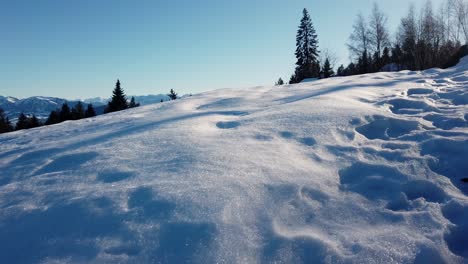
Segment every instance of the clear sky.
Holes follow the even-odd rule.
[[[348,54],[345,44],[348,38],[356,14],[360,11],[367,15],[372,7],[373,0],[225,0],[76,0],[0,0],[0,95],[8,95],[21,98],[38,95],[70,98],[109,97],[116,80],[120,79],[127,94],[136,95],[166,93],[171,87],[180,93],[196,93],[217,88],[271,85],[280,77],[288,81],[294,67],[295,36],[303,7],[308,8],[319,37],[320,49],[328,49],[336,53],[341,62],[347,62]],[[406,12],[410,2],[406,0],[376,0],[387,14],[392,32]],[[426,0],[413,0],[415,6],[420,6]],[[443,0],[433,0],[434,8],[438,7]]]

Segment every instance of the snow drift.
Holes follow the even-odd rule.
[[[468,187],[464,180],[468,171],[468,59],[464,58],[458,66],[445,70],[433,69],[422,72],[381,73],[330,79],[295,85],[216,90],[176,101],[151,105],[89,119],[0,135],[0,263],[185,263],[464,263],[468,262]]]

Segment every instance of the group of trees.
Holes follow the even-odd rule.
[[[296,66],[294,74],[290,77],[289,84],[298,83],[305,79],[314,78],[328,78],[335,75],[333,68],[336,60],[335,56],[327,50],[321,53],[319,52],[318,37],[307,9],[303,9],[302,18],[296,36],[296,49],[295,53],[296,59]],[[283,85],[284,81],[280,78],[275,85]]]
[[[59,123],[70,120],[77,120],[96,116],[96,112],[92,104],[87,104],[86,110],[82,102],[78,102],[74,107],[70,108],[69,103],[64,103],[61,108],[51,112],[45,122],[43,122],[34,115],[28,116],[23,113],[19,115],[18,120],[15,126],[12,123],[0,107],[0,133],[4,133],[24,129],[28,129],[45,125],[50,125]],[[120,80],[117,80],[111,99],[108,103],[103,113],[109,113],[123,110],[140,106],[132,96],[129,102],[121,85]],[[172,101],[178,99],[178,95],[172,88],[167,95]],[[163,102],[162,98],[160,102]]]
[[[336,60],[333,54],[326,50],[321,55],[318,49],[318,37],[308,12],[305,8],[302,17],[296,37],[296,48],[295,55],[297,60],[295,71],[291,77],[289,83],[297,83],[309,78],[326,78],[334,76],[344,76],[382,71],[409,70],[422,70],[434,67],[444,67],[448,61],[462,46],[463,41],[468,42],[468,0],[445,0],[438,11],[434,11],[431,0],[427,0],[418,13],[413,5],[410,5],[407,15],[402,18],[396,34],[391,35],[387,23],[387,15],[374,3],[371,13],[367,19],[362,13],[358,14],[347,44],[351,57],[351,62],[348,66],[340,65],[335,74],[334,67]],[[285,82],[280,78],[275,84],[281,86]]]
[[[20,114],[16,123],[14,126],[1,108],[0,110],[0,133],[11,132],[17,130],[29,129],[46,125],[50,125],[59,123],[64,121],[71,120],[77,120],[90,117],[96,116],[96,112],[91,104],[88,105],[86,111],[84,108],[82,103],[78,102],[71,110],[67,103],[64,103],[60,109],[51,112],[49,116],[45,122],[42,121],[34,115],[30,116],[23,113]]]
[[[109,113],[123,110],[140,106],[140,104],[136,102],[134,97],[131,97],[131,99],[129,103],[122,87],[121,86],[120,80],[117,80],[111,99],[108,103],[107,107],[105,108],[104,113]]]
[[[64,103],[60,109],[55,110],[50,113],[44,125],[50,125],[59,123],[70,120],[77,120],[96,116],[96,113],[92,104],[88,104],[86,110],[81,102],[78,102],[74,107],[70,108],[68,104]]]
[[[410,5],[407,15],[401,19],[397,32],[392,41],[387,25],[387,17],[380,9],[377,4],[374,4],[371,14],[367,20],[362,14],[358,15],[349,39],[348,47],[352,57],[352,62],[345,68],[342,64],[337,71],[337,75],[342,76],[375,72],[383,70],[422,70],[434,67],[443,67],[451,56],[459,50],[463,41],[468,41],[468,0],[448,0],[443,3],[437,12],[433,9],[432,2],[428,0],[418,13],[413,5]],[[383,68],[391,64],[391,69]]]

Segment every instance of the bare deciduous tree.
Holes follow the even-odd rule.
[[[387,17],[380,9],[378,5],[374,1],[373,9],[369,21],[369,39],[373,52],[378,54],[379,59],[382,54],[384,48],[390,45],[389,35],[387,27]]]
[[[458,27],[462,34],[464,38],[466,43],[468,44],[468,1],[466,0],[454,0],[453,5],[453,13],[455,16],[457,20]]]
[[[363,55],[364,52],[368,52],[370,47],[369,29],[366,21],[361,12],[357,17],[355,22],[353,26],[353,31],[349,37],[349,41],[347,45],[350,52],[356,59]]]

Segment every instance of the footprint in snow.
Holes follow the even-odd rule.
[[[221,129],[232,129],[240,126],[240,122],[235,121],[231,121],[225,122],[219,121],[221,122],[216,123],[216,126]]]
[[[98,174],[97,179],[98,180],[105,183],[112,183],[122,181],[127,179],[133,176],[133,173],[129,172],[121,172],[117,171],[113,172],[109,171],[110,172],[102,172]]]

